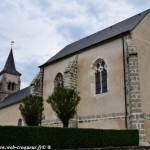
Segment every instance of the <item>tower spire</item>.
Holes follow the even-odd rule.
[[[12,46],[14,43],[14,41],[11,41],[11,49],[8,57],[7,60],[3,69],[0,73],[0,74],[4,73],[8,73],[16,75],[21,76],[21,72],[20,74],[16,69],[14,60]]]

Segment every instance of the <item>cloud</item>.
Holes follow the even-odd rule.
[[[150,9],[150,1],[146,0],[126,0],[128,4],[132,5],[138,12],[148,9]]]
[[[118,22],[138,13],[146,9],[150,6],[150,2],[146,0],[102,0],[94,0],[94,2],[91,0],[75,0],[71,1],[65,0],[52,0],[54,1],[46,0],[24,0],[26,1],[16,0],[11,1],[9,0],[1,0],[0,11],[0,38],[1,42],[0,47],[0,69],[3,68],[8,55],[10,50],[10,41],[15,41],[13,48],[14,55],[16,63],[16,67],[22,74],[22,88],[30,84],[31,81],[35,76],[38,71],[38,66],[42,64],[55,54],[65,46],[73,42]]]

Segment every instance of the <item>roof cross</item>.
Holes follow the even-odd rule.
[[[11,41],[11,49],[14,43],[14,41]]]

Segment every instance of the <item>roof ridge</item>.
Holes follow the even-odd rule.
[[[64,48],[71,45],[72,44],[76,43],[77,42],[86,38],[90,38],[89,37],[98,33],[106,30],[112,28],[117,25],[123,22],[127,21],[127,20],[139,15],[140,15],[145,12],[147,12],[140,21],[142,21],[143,18],[149,13],[150,9],[148,9],[140,13],[134,15],[130,17],[125,19],[125,20],[120,21],[116,23],[101,30],[87,36],[80,39],[65,46]],[[134,29],[133,27],[132,31]]]
[[[134,30],[139,23],[140,23],[149,12],[150,12],[150,9],[148,9],[138,14],[137,15],[139,15],[139,16],[145,12],[146,12],[145,15],[142,18],[141,20],[139,20],[139,22],[137,23],[137,25],[134,26],[134,27],[131,29]],[[135,16],[136,16],[136,15]]]

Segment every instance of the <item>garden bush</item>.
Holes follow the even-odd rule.
[[[137,146],[139,142],[139,139],[138,130],[111,130],[91,129],[70,128],[62,128],[42,127],[25,127],[5,126],[0,126],[0,145],[5,146],[13,146],[11,145],[18,146],[36,146],[43,145],[47,146],[50,145],[53,149],[57,149],[78,148],[85,148],[100,147],[121,146]]]

